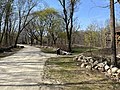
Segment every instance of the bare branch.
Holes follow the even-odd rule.
[[[93,0],[90,1],[96,6],[94,7],[105,8],[109,8],[110,6],[111,5],[100,6],[96,5],[96,2],[95,4]],[[117,4],[118,2],[117,1],[113,4]]]

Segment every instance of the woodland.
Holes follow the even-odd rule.
[[[116,48],[117,48],[115,44],[115,27],[119,27],[120,23],[119,19],[115,19],[114,5],[117,3],[118,5],[120,2],[119,0],[117,0],[115,3],[114,0],[109,0],[110,4],[102,7],[100,8],[104,8],[109,7],[110,11],[110,15],[107,17],[110,17],[110,20],[106,20],[105,25],[103,26],[96,22],[91,23],[86,29],[87,30],[81,30],[81,28],[79,22],[77,22],[77,18],[73,16],[75,12],[76,14],[76,8],[77,10],[81,2],[80,0],[58,0],[59,5],[60,4],[63,11],[59,12],[54,8],[47,7],[43,7],[44,3],[39,0],[0,0],[0,52],[2,52],[6,49],[12,48],[17,46],[18,43],[25,44],[35,45],[50,46],[60,48],[67,51],[72,52],[72,47],[75,46],[97,47],[100,48],[111,48],[112,50],[113,60],[113,64],[117,65],[116,54]],[[110,43],[108,47],[106,44],[107,33],[108,33],[110,33]]]

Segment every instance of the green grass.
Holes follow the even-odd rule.
[[[92,51],[97,50],[97,48],[89,47],[72,47],[72,54],[78,54],[83,53],[87,51],[89,52],[91,50]],[[56,54],[56,49],[52,48],[41,48],[41,51],[45,53],[49,53]]]
[[[47,53],[56,54],[56,50],[53,48],[41,48],[41,50],[42,52]]]
[[[103,75],[105,74],[100,74],[99,72],[95,71],[91,71],[84,68],[80,68],[80,66],[76,66],[77,62],[74,62],[72,59],[72,57],[60,57],[56,58],[50,58],[50,59],[46,61],[45,67],[44,78],[46,79],[58,81],[64,83],[68,83],[71,85],[65,86],[63,90],[119,90],[120,86],[120,83],[116,84],[112,81],[108,79]]]
[[[75,63],[72,59],[74,58],[70,57],[61,57],[59,58],[55,59],[57,58],[52,58],[47,61],[46,60],[46,65],[54,65],[64,68],[68,69],[67,68],[71,69],[69,68],[74,68],[75,67],[76,69],[76,61]]]
[[[72,53],[75,54],[83,53],[87,51],[89,52],[92,51],[97,50],[97,48],[89,47],[73,47],[72,49]]]

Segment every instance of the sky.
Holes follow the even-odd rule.
[[[109,0],[81,0],[80,3],[80,5],[78,7],[77,12],[75,12],[75,17],[76,17],[79,19],[77,20],[83,30],[86,29],[89,24],[90,26],[90,24],[95,22],[100,24],[101,26],[104,25],[106,20],[108,20],[110,15],[109,14],[109,8],[107,7],[108,8],[103,8],[103,6],[108,6],[109,4]],[[62,9],[58,1],[59,0],[44,0],[47,6],[48,5],[50,7],[52,7],[58,10],[58,11],[62,11]],[[119,5],[120,6],[119,4],[116,4],[115,7],[116,7],[115,9],[116,13],[116,17],[120,16],[118,12],[119,11],[120,13],[119,7],[120,9]]]

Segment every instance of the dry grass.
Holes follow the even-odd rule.
[[[80,66],[78,66],[77,67],[76,62],[73,61],[72,58],[68,57],[60,57],[58,58],[53,58],[49,59],[46,63],[45,71],[45,75],[44,78],[53,81],[53,80],[57,82],[58,81],[65,84],[66,85],[62,88],[65,88],[62,90],[119,90],[120,88],[120,84],[118,83],[116,83],[105,77],[104,74],[101,74],[97,71],[91,71],[84,68],[80,68]]]
[[[40,47],[41,51],[45,53],[49,53],[56,54],[56,49],[51,47],[52,48],[44,48]]]

